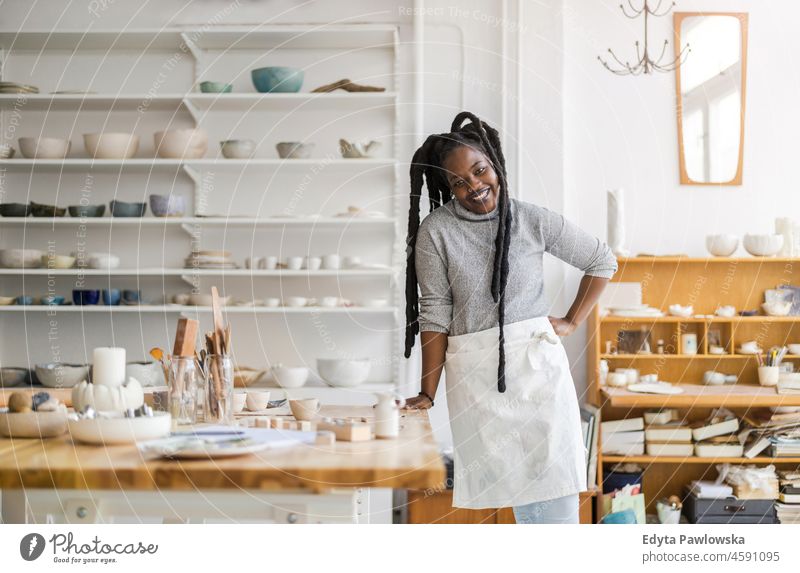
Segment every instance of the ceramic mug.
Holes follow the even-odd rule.
[[[233,409],[234,413],[241,413],[245,406],[247,399],[247,394],[244,392],[233,392]]]
[[[322,259],[319,257],[311,256],[307,256],[304,260],[303,267],[308,270],[313,270],[311,271],[319,270],[322,264]]]
[[[301,421],[307,421],[312,420],[319,412],[321,408],[318,398],[308,398],[306,399],[301,399],[289,400],[289,406],[296,420]]]
[[[270,397],[270,391],[256,390],[248,390],[246,394],[246,406],[249,411],[262,411],[267,409]]]
[[[287,269],[292,270],[299,270],[302,268],[304,260],[303,257],[295,256],[286,258],[286,265]]]
[[[758,369],[758,380],[760,385],[765,386],[777,386],[780,374],[780,368],[777,366],[760,366]]]

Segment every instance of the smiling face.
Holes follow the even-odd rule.
[[[496,173],[486,155],[479,150],[466,145],[460,145],[452,150],[444,159],[443,166],[449,186],[457,201],[465,208],[476,213],[483,214],[492,212],[496,207],[499,188],[499,181]]]

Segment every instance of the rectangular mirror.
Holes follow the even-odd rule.
[[[680,173],[680,183],[690,185],[741,185],[743,166],[745,100],[746,89],[747,13],[674,13],[675,48],[677,52],[688,44],[690,50],[685,60],[676,70],[676,88]]]

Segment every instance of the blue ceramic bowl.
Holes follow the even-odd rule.
[[[68,206],[68,210],[71,217],[92,218],[101,217],[104,215],[106,207],[102,205],[76,205]]]
[[[100,299],[100,290],[84,290],[76,289],[72,291],[73,303],[77,305],[97,305]]]
[[[160,195],[154,194],[149,196],[150,207],[152,214],[157,217],[182,217],[185,212],[185,198],[180,195]]]
[[[112,200],[110,203],[111,214],[115,217],[141,217],[145,214],[147,205],[146,203],[126,202]]]
[[[299,92],[302,86],[304,78],[304,71],[297,68],[285,67],[266,67],[252,70],[251,75],[253,83],[257,91],[261,93],[292,93]]]
[[[232,85],[224,82],[209,81],[201,82],[199,86],[202,93],[230,93],[232,90]]]
[[[122,300],[124,304],[129,305],[138,305],[141,301],[141,291],[139,290],[127,289],[122,291]]]
[[[46,305],[56,306],[63,305],[66,299],[62,296],[48,295],[41,297],[41,304]]]
[[[121,291],[118,289],[102,289],[102,300],[105,305],[115,306],[120,304],[121,300]]]
[[[34,304],[33,303],[33,297],[29,296],[24,296],[22,295],[17,297],[15,301],[17,305],[25,306]]]

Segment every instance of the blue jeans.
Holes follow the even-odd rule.
[[[517,524],[579,524],[579,495],[575,494],[559,498],[512,507]]]

